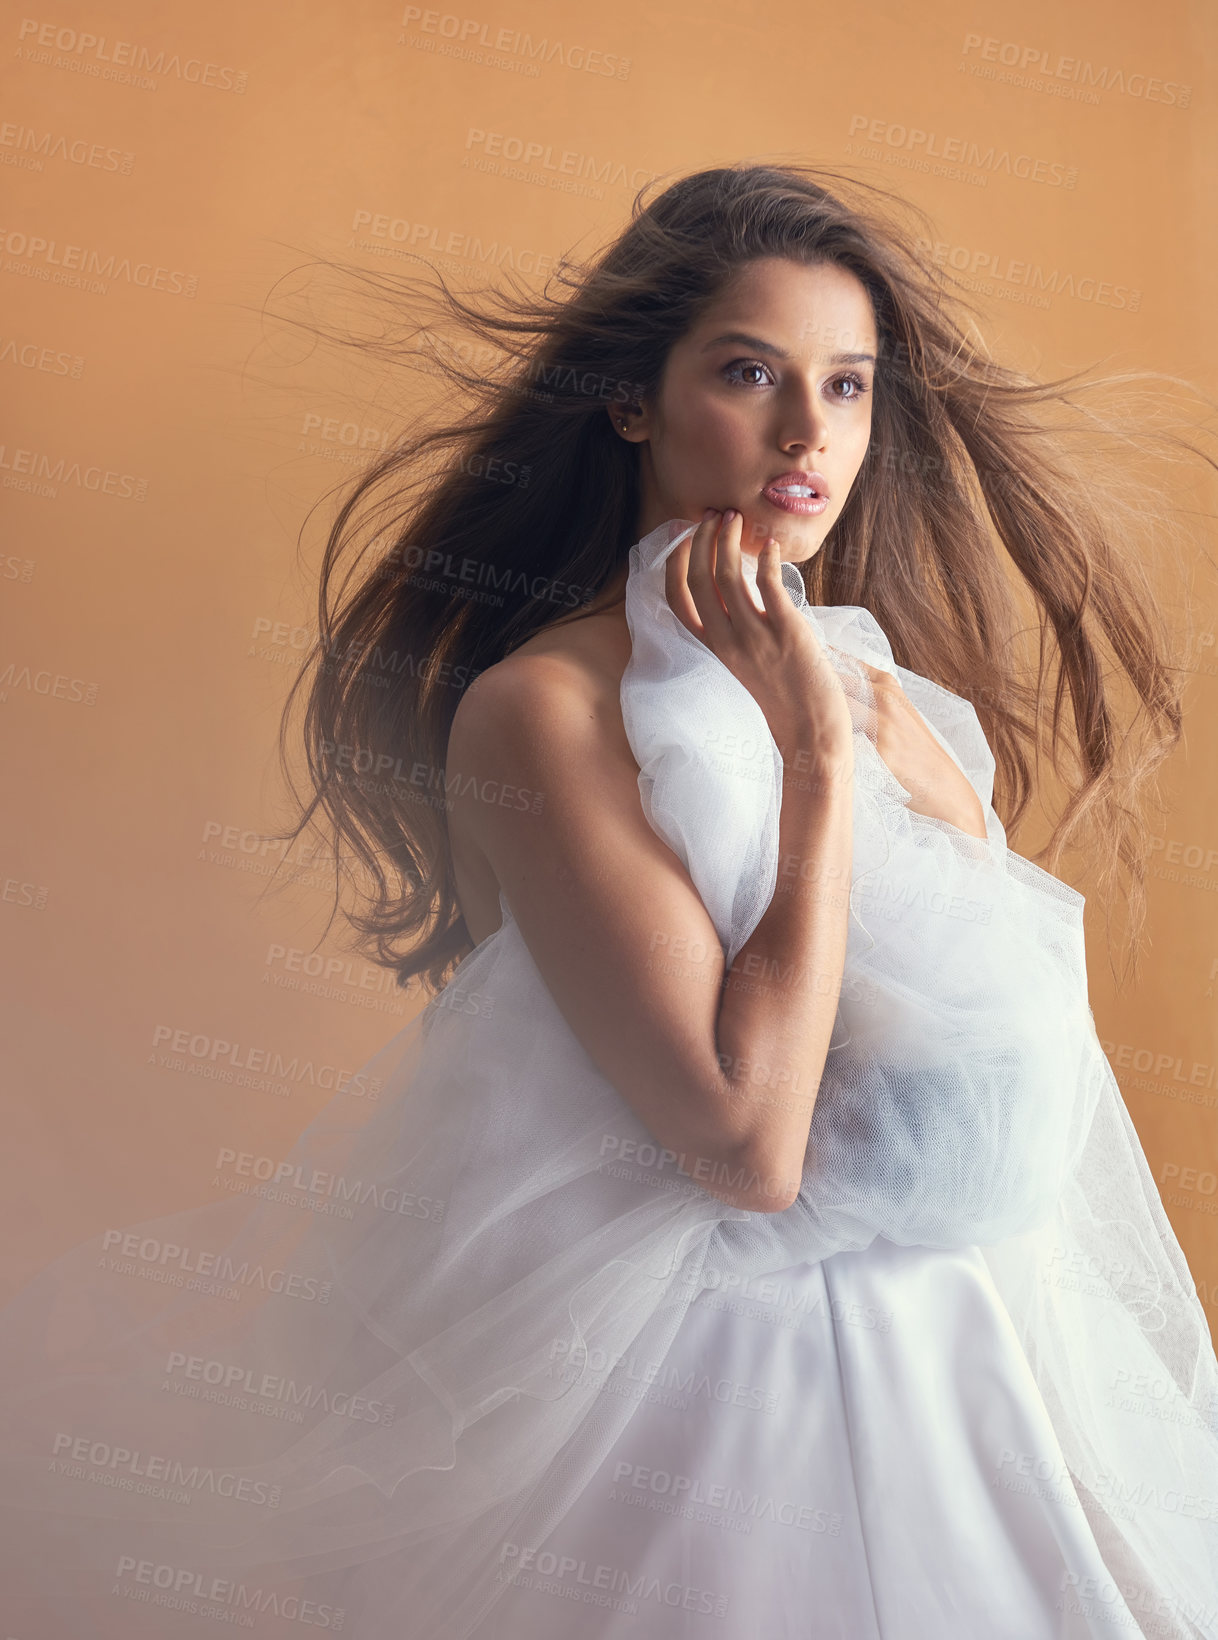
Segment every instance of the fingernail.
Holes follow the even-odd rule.
[[[712,507],[708,507],[704,510],[703,521],[708,521],[715,516],[715,509]]]
[[[730,508],[725,511],[723,516],[724,522],[729,522],[734,521],[739,515],[735,509]]]

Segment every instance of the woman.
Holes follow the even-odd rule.
[[[360,926],[383,961],[440,987],[427,1008],[333,1099],[285,1160],[235,1152],[216,1161],[228,1199],[100,1238],[50,1267],[4,1313],[5,1501],[14,1634],[196,1634],[218,1619],[296,1635],[302,1622],[374,1639],[557,1640],[557,1636],[1002,1637],[1218,1636],[1218,1366],[1188,1272],[1099,1045],[1087,1001],[1081,896],[1005,843],[1030,794],[1030,758],[1045,741],[1066,768],[1067,804],[1048,856],[1086,835],[1137,879],[1142,837],[1129,799],[1180,731],[1162,625],[1115,502],[1092,505],[1036,408],[1065,396],[988,361],[896,231],[797,167],[735,167],[687,176],[654,199],[561,305],[521,300],[504,320],[462,310],[518,353],[516,367],[484,379],[485,414],[391,454],[355,488],[331,533],[307,723],[314,799],[371,875]],[[1019,668],[1017,606],[999,543],[1056,644],[1034,686]],[[385,509],[426,449],[450,441],[461,460],[387,527]],[[361,509],[389,547],[331,602],[331,575]],[[1142,703],[1145,732],[1131,767],[1118,759],[1108,654]]]

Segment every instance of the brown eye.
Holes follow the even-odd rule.
[[[847,384],[854,390],[846,394],[839,392],[838,396],[847,402],[861,397],[869,391],[867,384],[861,377],[853,373],[849,373],[844,376],[837,378],[835,385]]]
[[[757,386],[764,385],[764,383],[752,381],[741,381],[739,376],[734,372],[754,370],[768,373],[767,367],[758,361],[736,360],[724,368],[724,374],[731,380],[746,386]]]

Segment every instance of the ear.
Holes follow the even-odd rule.
[[[648,436],[647,417],[646,412],[636,403],[613,402],[605,406],[613,429],[617,436],[628,442],[641,442]]]

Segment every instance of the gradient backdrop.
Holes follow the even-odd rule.
[[[844,165],[902,190],[933,217],[938,257],[969,276],[999,355],[1048,374],[1102,362],[1182,374],[1213,392],[1212,185],[1218,14],[1202,0],[1074,0],[1017,7],[939,0],[928,17],[892,0],[829,8],[773,3],[764,21],[741,21],[738,1],[606,6],[522,0],[451,12],[385,3],[162,5],[71,0],[52,12],[5,7],[0,139],[0,377],[3,384],[0,705],[6,779],[1,867],[6,1051],[0,1280],[9,1291],[69,1244],[218,1194],[217,1154],[226,1147],[278,1159],[328,1098],[422,1003],[343,945],[341,923],[319,947],[329,896],[319,860],[297,844],[287,891],[263,895],[277,851],[253,836],[286,820],[274,749],[281,700],[310,643],[316,565],[333,487],[397,432],[410,385],[311,349],[303,335],[260,314],[299,287],[301,266],[317,254],[393,270],[422,255],[460,286],[509,267],[539,282],[567,249],[595,250],[625,222],[634,191],[655,175],[747,158]],[[1166,768],[1170,813],[1156,825],[1148,947],[1137,989],[1114,990],[1096,904],[1088,902],[1091,1005],[1210,1317],[1218,1315],[1218,1052],[1214,1026],[1218,960],[1218,588],[1203,550],[1195,554],[1187,743]],[[1179,506],[1213,508],[1213,494],[1182,468]]]

